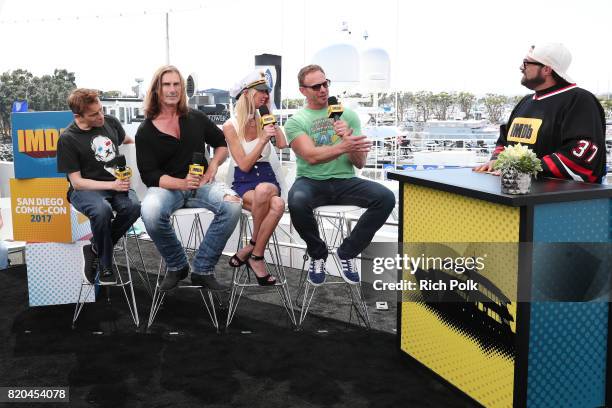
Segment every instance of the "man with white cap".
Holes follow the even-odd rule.
[[[524,97],[513,110],[507,124],[501,126],[496,148],[489,162],[474,169],[479,172],[491,171],[498,156],[507,146],[519,143],[529,146],[542,161],[543,176],[595,183],[600,183],[605,176],[606,170],[605,129],[605,116],[602,106],[593,94],[577,86],[567,73],[572,58],[570,53],[564,45],[557,43],[531,46],[519,69],[524,73],[520,83],[535,92]]]

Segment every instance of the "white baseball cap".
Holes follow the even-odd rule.
[[[527,55],[528,58],[541,63],[552,68],[557,74],[569,83],[575,83],[567,73],[567,70],[571,64],[572,58],[571,54],[567,48],[561,43],[546,43],[548,44],[536,45],[532,45]]]

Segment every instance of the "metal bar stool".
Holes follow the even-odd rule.
[[[296,320],[284,266],[283,266],[280,249],[275,231],[271,236],[271,240],[267,246],[264,255],[267,253],[271,262],[264,260],[267,272],[276,277],[277,281],[275,285],[265,287],[251,281],[251,271],[246,264],[234,269],[230,294],[228,305],[228,312],[226,326],[226,330],[232,321],[243,293],[248,288],[275,288],[290,320],[293,327],[296,327]],[[242,248],[250,240],[252,233],[250,221],[252,217],[251,213],[247,210],[243,209],[241,215],[239,229],[238,249]]]
[[[102,285],[107,287],[107,301],[110,302],[110,293],[108,289],[111,287],[121,287],[132,318],[137,329],[140,324],[133,284],[131,272],[130,260],[125,240],[126,236],[122,237],[124,241],[122,245],[114,248],[113,253],[113,266],[118,279],[118,283],[107,285]],[[83,276],[79,292],[79,296],[76,304],[72,322],[72,328],[74,329],[78,318],[85,304],[85,300],[89,297],[96,284],[91,283]],[[125,257],[127,276],[127,281],[124,281],[122,276],[118,268],[115,255],[116,252],[123,252]],[[99,283],[99,278],[100,268],[99,267],[93,282]],[[130,295],[129,297],[125,286],[129,286]],[[85,295],[83,296],[84,291]]]
[[[337,253],[337,249],[342,242],[350,233],[350,223],[346,217],[349,213],[361,210],[361,207],[346,205],[326,205],[314,209],[314,215],[318,225],[321,237],[327,244],[329,256],[332,258],[338,270],[341,270],[341,265]],[[345,284],[351,301],[349,320],[350,323],[354,311],[359,324],[363,324],[367,329],[371,328],[367,305],[364,299],[362,289],[361,282],[354,284],[349,284],[341,280],[337,280],[329,281],[327,278],[323,285],[332,285]],[[311,284],[307,279],[306,263],[310,257],[305,253],[303,257],[303,263],[300,278],[300,283],[296,300],[299,305],[300,295],[302,298],[300,315],[298,327],[301,327],[307,315],[317,287]],[[326,232],[326,226],[330,226],[331,232]],[[326,270],[327,277],[333,276]]]
[[[206,208],[180,208],[171,215],[171,224],[178,233],[178,238],[183,244],[186,254],[190,257],[194,256],[204,236],[204,232],[201,220],[199,215],[209,212]],[[198,289],[209,317],[217,332],[219,331],[219,324],[216,311],[215,301],[221,306],[220,298],[213,296],[213,292],[201,286],[189,285],[180,285],[176,288],[180,290],[187,289]],[[151,309],[147,325],[147,330],[151,327],[165,299],[166,292],[160,290],[160,279],[163,269],[164,277],[167,272],[167,266],[161,258],[156,281],[155,290],[153,296]],[[193,216],[193,220],[186,244],[178,223],[178,217],[182,216]]]
[[[133,238],[136,245],[137,250],[139,259],[142,266],[142,271],[136,267],[135,269],[142,282],[144,287],[148,294],[152,297],[153,295],[153,288],[151,283],[149,279],[149,275],[147,270],[142,251],[140,244],[140,239],[133,226],[130,228],[122,239],[122,245],[127,246],[127,238]],[[128,252],[129,263],[132,263],[133,261],[132,255]],[[117,247],[114,249],[117,250]]]

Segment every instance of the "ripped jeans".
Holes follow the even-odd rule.
[[[198,274],[213,274],[215,266],[229,238],[237,225],[241,211],[241,200],[229,201],[223,199],[227,195],[236,195],[224,183],[216,183],[204,184],[196,190],[196,194],[192,197],[192,191],[170,190],[158,187],[150,187],[141,205],[141,216],[147,231],[167,265],[169,271],[178,270],[187,265],[188,261],[182,246],[170,222],[170,218],[173,212],[181,208],[206,208],[214,213],[214,217],[200,245],[194,258],[192,272]]]

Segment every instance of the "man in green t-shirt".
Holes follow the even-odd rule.
[[[298,77],[300,91],[306,98],[306,108],[299,111],[286,122],[285,131],[290,145],[297,156],[297,178],[287,197],[292,221],[298,233],[307,245],[307,251],[311,259],[308,274],[309,281],[314,285],[321,285],[325,280],[325,264],[328,254],[326,243],[320,238],[317,223],[312,212],[316,207],[327,205],[351,205],[367,208],[350,234],[336,251],[342,267],[342,277],[349,284],[359,283],[360,279],[354,265],[354,258],[367,247],[378,229],[384,224],[395,205],[394,193],[379,183],[356,177],[354,167],[360,168],[364,167],[371,144],[362,134],[358,116],[352,111],[346,108],[338,120],[330,119],[327,111],[330,82],[319,65],[308,65],[300,70]]]

